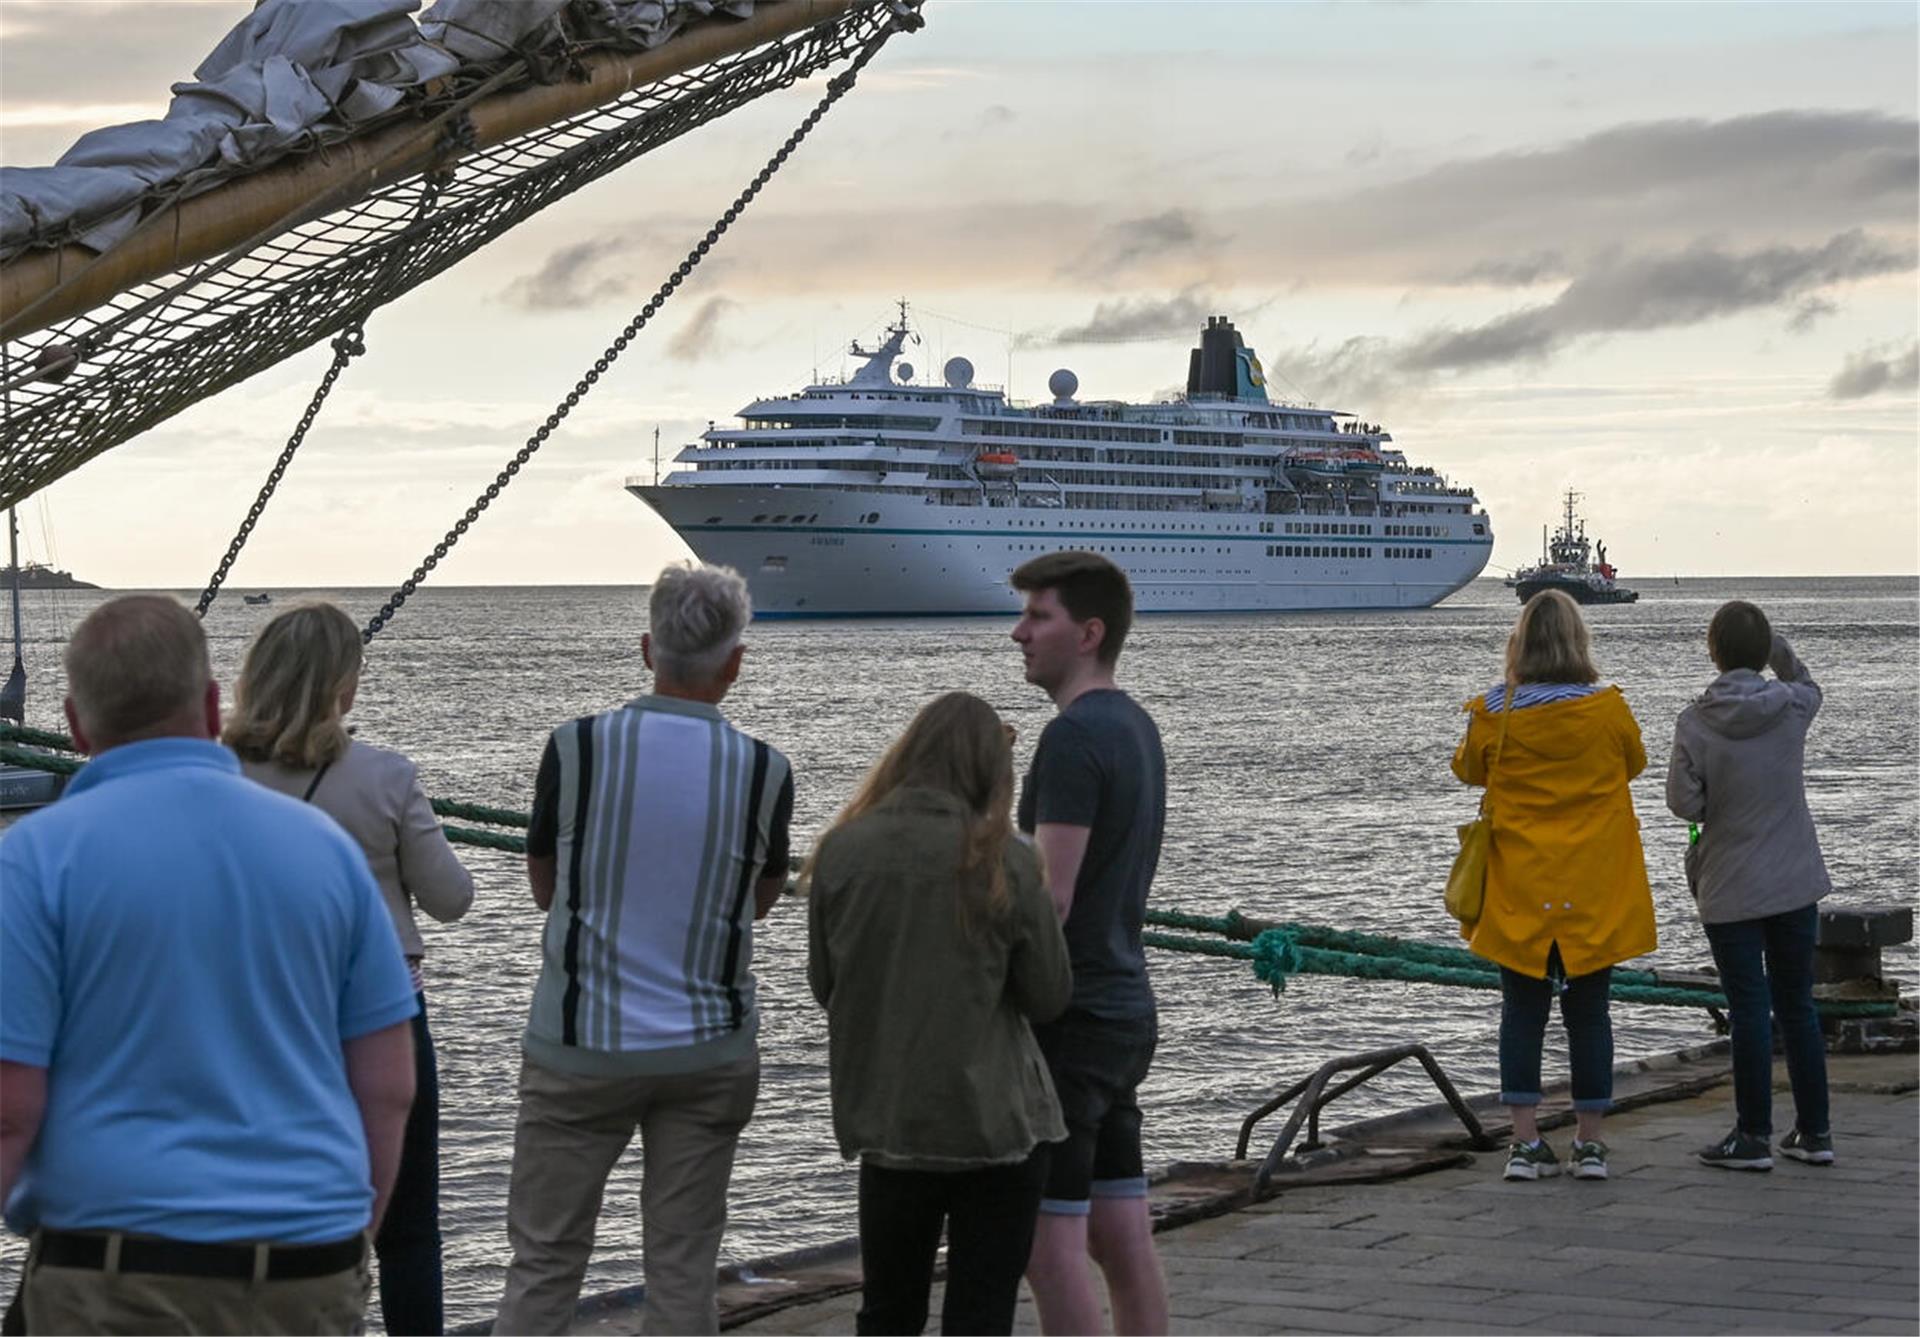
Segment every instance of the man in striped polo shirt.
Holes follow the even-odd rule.
[[[572,1323],[607,1177],[636,1130],[641,1134],[646,1332],[716,1333],[716,1266],[735,1145],[754,1108],[759,1072],[751,925],[772,907],[786,884],[794,782],[784,755],[729,725],[716,707],[738,677],[750,607],[745,581],[727,568],[675,564],[663,571],[652,589],[643,656],[654,675],[654,693],[554,730],[541,761],[528,840],[528,868],[534,901],[547,913],[542,964],[525,1039],[508,1215],[513,1257],[495,1332],[566,1333]]]

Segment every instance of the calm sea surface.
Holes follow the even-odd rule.
[[[1455,824],[1471,815],[1474,799],[1447,771],[1465,700],[1494,681],[1517,603],[1498,583],[1482,580],[1438,608],[1416,612],[1152,617],[1134,630],[1121,680],[1159,720],[1169,763],[1169,827],[1154,901],[1161,907],[1255,915],[1442,940],[1451,928],[1439,902]],[[1660,797],[1674,716],[1712,678],[1703,632],[1714,607],[1731,596],[1756,599],[1792,640],[1828,694],[1807,755],[1810,796],[1839,900],[1911,901],[1916,884],[1920,600],[1913,579],[1646,580],[1639,605],[1588,610],[1604,675],[1624,687],[1654,761],[1634,787],[1660,919],[1659,965],[1691,966],[1709,959],[1681,879],[1684,833]],[[642,691],[643,589],[601,588],[426,589],[374,644],[354,719],[362,739],[408,752],[433,795],[524,809],[545,735],[556,722],[616,704]],[[1401,1040],[1424,1040],[1465,1090],[1494,1087],[1497,995],[1438,987],[1303,976],[1277,1001],[1243,963],[1161,952],[1152,958],[1163,1045],[1143,1095],[1149,1161],[1229,1156],[1239,1119],[1262,1099],[1330,1057]],[[803,848],[923,701],[962,688],[990,699],[1020,731],[1021,764],[1052,708],[1023,678],[1007,619],[757,625],[728,717],[790,755],[797,771],[796,838]],[[455,926],[428,925],[428,979],[443,1082],[443,1180],[450,1323],[487,1318],[503,1284],[505,1207],[521,1028],[537,968],[540,925],[515,856],[462,848],[481,888],[473,913]],[[828,1125],[824,1022],[804,984],[804,914],[787,901],[762,925],[754,951],[764,1010],[761,1104],[740,1148],[723,1259],[739,1261],[853,1235],[855,1173],[836,1156]],[[30,724],[58,728],[59,644],[101,594],[29,594]],[[637,1156],[631,1153],[610,1184],[587,1292],[641,1280]],[[1707,1039],[1705,1020],[1693,1011],[1620,1005],[1614,1023],[1621,1060]],[[228,593],[207,619],[219,678],[230,683],[248,640],[269,613]],[[1412,1076],[1388,1077],[1344,1098],[1333,1123],[1431,1098]],[[274,590],[276,601],[330,597],[364,620],[384,590]],[[1889,963],[1911,986],[1917,962],[1910,947]],[[1557,1025],[1550,1033],[1550,1073],[1565,1071]],[[8,1242],[4,1270],[17,1269],[20,1243]]]

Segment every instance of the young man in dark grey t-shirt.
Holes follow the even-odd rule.
[[[1060,711],[1042,733],[1019,802],[1019,826],[1036,838],[1069,947],[1075,985],[1067,1014],[1034,1030],[1049,1064],[1069,1134],[1053,1151],[1028,1272],[1044,1333],[1099,1332],[1103,1318],[1089,1258],[1101,1261],[1118,1333],[1165,1334],[1168,1324],[1167,1288],[1152,1240],[1135,1089],[1148,1071],[1157,1035],[1154,999],[1145,968],[1140,931],[1165,825],[1165,764],[1158,731],[1148,713],[1115,685],[1114,667],[1132,619],[1132,595],[1125,573],[1098,553],[1062,552],[1039,557],[1015,570],[1010,582],[1026,599],[1012,636],[1024,654],[1027,680],[1045,689]]]

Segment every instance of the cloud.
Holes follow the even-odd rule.
[[[1838,313],[1838,304],[1827,298],[1819,296],[1809,296],[1800,300],[1787,323],[1787,328],[1790,333],[1800,334],[1810,332],[1819,320]]]
[[[1707,233],[1750,235],[1754,226],[1788,236],[1809,226],[1822,232],[1870,221],[1911,224],[1913,195],[1920,186],[1920,156],[1914,119],[1866,112],[1784,110],[1717,121],[1681,120],[1622,125],[1553,147],[1457,160],[1402,181],[1354,192],[1324,228],[1351,232],[1356,247],[1399,249],[1425,231],[1475,238],[1482,255],[1503,253],[1503,243],[1521,239],[1530,252],[1544,229],[1577,248],[1627,235],[1650,237]],[[1753,210],[1756,198],[1770,201],[1767,210]]]
[[[1385,154],[1387,146],[1384,136],[1376,129],[1366,134],[1363,138],[1348,149],[1344,156],[1344,161],[1349,167],[1364,167],[1379,161]]]
[[[1312,344],[1270,352],[1264,359],[1272,377],[1327,402],[1385,406],[1419,397],[1442,376],[1545,361],[1577,339],[1695,324],[1748,311],[1792,304],[1791,329],[1835,308],[1819,289],[1875,275],[1913,270],[1917,259],[1911,246],[1891,246],[1856,231],[1841,234],[1814,248],[1777,247],[1734,253],[1699,244],[1674,253],[1611,256],[1575,277],[1553,301],[1512,311],[1476,326],[1434,328],[1401,340],[1359,335],[1331,345]],[[1828,393],[1835,398],[1856,398],[1885,389],[1911,388],[1915,381],[1913,349],[1891,357],[1882,350],[1855,355],[1834,379]]]
[[[247,6],[228,0],[196,0],[192,3],[74,5],[57,0],[9,0],[3,5],[6,101],[17,104],[111,104],[145,96],[147,108],[137,115],[154,116],[165,108],[171,83],[191,78],[194,67],[246,13]],[[98,120],[81,128],[109,123]]]
[[[617,235],[605,235],[566,245],[553,252],[534,273],[512,280],[500,295],[508,304],[532,311],[562,310],[587,305],[595,300],[624,293],[631,287],[631,280],[623,275],[605,272],[602,261],[627,249],[628,241]]]
[[[1564,257],[1555,251],[1540,251],[1531,254],[1502,259],[1485,260],[1471,266],[1461,274],[1458,281],[1465,284],[1485,284],[1495,286],[1532,286],[1547,279],[1564,277],[1569,273]]]
[[[1701,243],[1676,253],[1611,257],[1574,279],[1552,303],[1522,309],[1469,329],[1442,329],[1417,338],[1399,352],[1397,362],[1409,372],[1460,371],[1493,364],[1546,357],[1579,336],[1684,326],[1806,297],[1817,290],[1842,282],[1914,269],[1916,256],[1911,246],[1891,246],[1854,229],[1811,249],[1782,246],[1735,254]]]
[[[1313,343],[1299,347],[1263,353],[1262,358],[1269,381],[1324,406],[1365,406],[1369,412],[1379,412],[1407,400],[1419,387],[1397,370],[1391,341],[1375,336],[1354,336],[1329,346]]]
[[[725,315],[739,308],[737,303],[723,296],[715,296],[707,299],[668,341],[665,351],[668,357],[677,361],[694,362],[723,350],[725,343],[720,337],[719,326]]]
[[[1229,239],[1211,234],[1189,211],[1175,208],[1156,215],[1127,219],[1108,225],[1082,255],[1062,268],[1064,273],[1099,279],[1167,256],[1194,256]]]
[[[1883,392],[1910,391],[1920,386],[1920,343],[1908,344],[1904,351],[1868,350],[1850,355],[1828,386],[1828,396],[1835,399],[1857,399]]]
[[[164,114],[166,103],[162,98],[148,102],[49,102],[11,103],[0,107],[0,131],[58,127],[70,128],[77,133],[104,126],[156,117]]]
[[[1653,328],[1575,309],[1613,296],[1652,312],[1663,294],[1622,292],[1649,257],[1683,257],[1657,277],[1710,285],[1710,258],[1724,255],[1731,270],[1720,282],[1764,282],[1767,254],[1789,263],[1856,229],[1857,248],[1912,249],[1914,236],[1917,122],[1868,112],[1782,111],[1715,122],[1682,121],[1629,125],[1531,151],[1462,158],[1400,180],[1355,190],[1286,195],[1215,207],[1143,205],[1180,190],[1179,163],[1137,196],[999,199],[958,182],[931,198],[923,181],[905,204],[897,187],[884,206],[892,231],[915,239],[912,285],[925,292],[1017,287],[1039,295],[1126,292],[1368,288],[1404,292],[1575,285],[1538,323],[1482,331],[1477,342],[1496,354],[1504,341],[1537,346],[1550,334],[1589,327]],[[872,283],[874,253],[846,239],[870,234],[876,205],[856,184],[801,209],[757,205],[752,233],[727,241],[727,291],[735,300],[837,293]],[[700,235],[708,218],[655,210],[579,259],[597,276],[618,245],[631,248],[629,270],[671,265],[681,238]],[[517,281],[510,300],[540,295],[552,286],[536,274]],[[590,283],[561,283],[571,299],[590,300]],[[1817,304],[1789,317],[1803,327],[1824,313]],[[1735,305],[1696,293],[1689,300],[1706,309]],[[1027,140],[1014,135],[1006,151],[1017,159]],[[1676,303],[1694,291],[1683,284],[1671,296]],[[1811,299],[1810,287],[1780,301]],[[558,252],[547,264],[567,274]]]
[[[1192,336],[1217,309],[1212,298],[1191,288],[1167,299],[1137,298],[1098,303],[1091,317],[1082,324],[1060,330],[1047,337],[1031,338],[1030,342],[1060,344],[1110,342]]]

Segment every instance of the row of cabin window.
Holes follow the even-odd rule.
[[[1338,545],[1302,545],[1281,544],[1266,546],[1268,557],[1343,558],[1370,558],[1375,555],[1373,548]],[[1434,555],[1431,548],[1403,548],[1389,547],[1382,550],[1384,556],[1391,559],[1429,559]]]
[[[1366,547],[1279,544],[1267,546],[1267,556],[1274,557],[1341,558],[1369,558],[1373,556],[1373,549]]]

